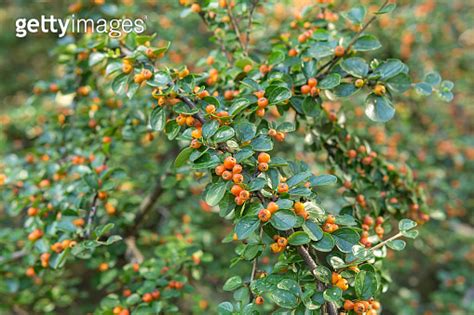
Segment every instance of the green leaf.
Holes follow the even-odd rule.
[[[356,294],[359,299],[367,300],[373,297],[377,290],[378,285],[377,283],[377,279],[374,273],[369,271],[362,270],[356,275],[355,282],[355,290]]]
[[[325,174],[326,175],[312,176],[310,180],[312,186],[322,186],[335,184],[337,181],[337,177],[333,175]]]
[[[105,59],[106,59],[106,54],[98,52],[94,52],[90,54],[89,59],[89,66],[92,67],[98,64]]]
[[[293,123],[289,122],[282,122],[276,129],[279,131],[287,133],[287,132],[291,132],[295,131],[295,125]]]
[[[441,83],[441,76],[436,72],[431,72],[427,74],[426,74],[424,78],[424,82],[425,82],[431,85],[432,86],[436,86]]]
[[[399,223],[399,230],[402,231],[407,231],[412,229],[417,226],[417,223],[409,219],[401,219]]]
[[[320,226],[315,222],[311,220],[306,220],[303,225],[302,227],[303,229],[308,235],[311,239],[311,240],[316,241],[320,240],[323,236],[323,232]]]
[[[293,233],[288,237],[288,242],[290,245],[297,246],[309,243],[311,240],[307,233],[302,231],[298,231]]]
[[[251,142],[251,146],[254,151],[271,151],[273,148],[273,142],[268,136],[264,135],[260,135]]]
[[[297,220],[296,216],[293,211],[287,210],[279,210],[273,214],[270,220],[271,225],[277,229],[278,230],[286,231],[287,230],[291,229],[296,224]]]
[[[302,106],[303,111],[305,115],[312,117],[318,117],[321,111],[321,102],[320,98],[314,98],[310,96],[306,96],[303,101]]]
[[[313,273],[317,279],[323,282],[324,283],[328,284],[332,281],[331,280],[332,273],[330,269],[324,266],[320,265],[318,265],[314,271]]]
[[[291,98],[292,94],[290,90],[288,88],[279,86],[270,90],[270,92],[267,97],[268,100],[271,105],[277,104],[287,100]]]
[[[276,51],[272,51],[272,52],[268,58],[268,63],[269,65],[273,65],[281,63],[285,60],[285,55],[282,51],[278,50],[274,50]]]
[[[97,239],[99,238],[111,230],[114,226],[114,224],[113,223],[109,223],[105,225],[100,225],[95,228],[94,232],[95,236]]]
[[[223,182],[215,182],[217,183],[213,183],[209,184],[207,188],[205,193],[204,200],[208,205],[212,206],[216,206],[224,196],[227,186],[227,184]]]
[[[234,126],[236,133],[236,135],[237,139],[243,142],[249,141],[253,139],[255,137],[257,129],[256,125],[247,121],[241,121],[243,122],[239,122]]]
[[[189,159],[190,155],[193,153],[194,149],[190,147],[186,147],[179,153],[175,160],[174,165],[175,168],[178,168],[186,164],[186,163]]]
[[[164,129],[166,122],[166,113],[164,109],[160,107],[155,107],[151,113],[150,118],[149,124],[152,129],[156,131],[160,131]]]
[[[260,223],[260,221],[257,216],[253,215],[248,215],[250,216],[245,216],[240,219],[237,223],[235,227],[235,233],[236,233],[239,240],[241,240],[245,239],[259,227]]]
[[[267,182],[265,178],[259,177],[250,182],[248,190],[251,191],[257,191],[262,189],[266,186]]]
[[[388,59],[388,60],[384,62],[375,69],[374,74],[375,75],[379,76],[379,79],[384,81],[396,76],[397,75],[401,73],[406,72],[407,68],[406,65],[399,60],[397,59]]]
[[[361,5],[356,5],[347,12],[343,12],[342,15],[345,19],[349,20],[351,23],[356,24],[362,24],[366,15],[367,11],[365,7]]]
[[[360,89],[358,89],[351,83],[346,83],[344,82],[339,85],[333,90],[334,94],[339,97],[347,97],[352,95],[358,91]]]
[[[311,243],[311,247],[312,246],[317,250],[323,252],[329,252],[333,249],[335,245],[335,241],[331,234],[324,232],[323,235],[323,237],[318,241],[314,243]]]
[[[128,80],[129,78],[128,74],[123,73],[114,78],[114,79],[112,82],[112,89],[116,95],[124,95],[127,89]]]
[[[218,305],[217,310],[219,315],[232,315],[234,309],[232,304],[231,303],[226,301],[227,302],[223,302]]]
[[[368,35],[362,35],[354,44],[352,48],[356,51],[370,51],[378,49],[382,47],[379,41],[375,36],[367,34]]]
[[[371,94],[366,98],[366,103],[365,114],[372,120],[378,122],[386,122],[393,118],[395,113],[395,109],[391,105],[390,101],[386,97],[376,96],[375,94]]]
[[[305,76],[308,79],[315,76],[317,71],[316,62],[315,60],[309,60],[311,61],[304,62],[303,65],[303,69],[302,69]]]
[[[232,291],[242,286],[243,282],[240,276],[234,276],[228,279],[227,280],[224,285],[223,288],[224,291]]]
[[[241,163],[252,156],[254,153],[252,150],[248,149],[243,149],[239,151],[234,155],[234,156],[237,161],[237,163]]]
[[[402,231],[401,230],[402,235],[408,238],[414,239],[418,237],[419,233],[419,231],[417,230],[412,230],[404,231],[406,230]]]
[[[409,76],[407,74],[403,73],[399,73],[399,74],[391,78],[387,81],[387,84],[388,88],[399,93],[403,93],[411,87],[411,80]]]
[[[217,143],[221,143],[226,141],[232,138],[235,134],[235,133],[234,129],[229,126],[223,126],[218,129],[213,138]]]
[[[296,296],[290,292],[286,290],[278,289],[276,289],[271,292],[271,298],[275,304],[276,304],[281,307],[285,308],[290,309],[296,308],[298,305],[298,301]]]
[[[122,238],[120,235],[112,235],[109,237],[108,238],[106,242],[106,245],[110,245],[123,239]]]
[[[327,289],[323,292],[323,296],[326,301],[333,302],[340,302],[338,301],[342,299],[342,290],[338,287],[332,287]]]
[[[335,73],[331,73],[326,76],[319,82],[318,87],[321,89],[332,89],[339,85],[341,81],[341,77],[339,74]]]
[[[348,228],[339,228],[339,229],[333,232],[332,235],[336,243],[336,245],[341,252],[347,253],[351,253],[352,251],[352,246],[353,246],[359,243],[360,236],[359,235],[354,229]]]
[[[219,127],[219,122],[216,120],[211,120],[204,123],[204,125],[202,127],[202,134],[204,139],[208,139],[214,135],[218,129]]]
[[[341,64],[341,68],[346,72],[355,77],[360,78],[367,76],[369,70],[369,66],[364,59],[363,59],[359,57],[353,57],[351,58],[345,59]]]
[[[321,59],[326,57],[331,56],[334,54],[334,49],[336,45],[335,43],[327,42],[317,42],[309,48],[308,53],[311,57],[318,59]]]
[[[151,80],[147,80],[147,85],[154,87],[159,87],[164,88],[168,86],[172,81],[172,80],[168,73],[161,71],[159,72],[154,73],[153,77]]]
[[[423,82],[420,82],[415,84],[415,89],[417,93],[423,96],[426,96],[431,95],[431,94],[433,90],[431,85],[427,83]]]
[[[386,244],[388,247],[394,250],[399,251],[403,250],[406,246],[406,242],[402,240],[391,240],[393,241],[388,241]]]
[[[233,100],[232,105],[229,110],[229,114],[233,116],[237,115],[239,113],[244,109],[248,107],[251,103],[249,99],[244,98],[241,98]]]
[[[99,188],[98,177],[96,173],[87,173],[89,174],[85,174],[82,179],[89,187],[95,190],[96,190]]]
[[[302,172],[295,175],[288,179],[287,183],[290,188],[295,186],[305,181],[311,176],[312,176],[312,173],[308,171],[304,172]]]

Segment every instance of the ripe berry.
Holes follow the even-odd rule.
[[[333,272],[332,275],[331,280],[332,284],[336,284],[341,278],[342,280],[342,276],[339,274],[335,272]]]
[[[232,170],[233,168],[236,164],[236,159],[231,156],[229,156],[225,158],[224,163],[224,167],[229,170]]]
[[[376,219],[376,225],[380,225],[384,223],[384,218],[380,216],[379,215]]]
[[[369,226],[372,226],[374,223],[374,219],[371,217],[367,215],[367,216],[364,217],[363,223]]]
[[[326,221],[327,223],[334,224],[336,223],[336,219],[335,216],[331,215],[328,215]]]
[[[373,92],[373,93],[379,96],[381,96],[385,94],[386,93],[386,89],[385,86],[378,84],[374,87]]]
[[[353,309],[357,314],[361,314],[365,312],[366,311],[366,307],[364,303],[360,302],[356,302]]]
[[[246,190],[242,190],[239,195],[239,197],[245,201],[249,199],[250,197],[250,193]]]
[[[236,164],[232,169],[232,173],[236,174],[240,174],[242,171],[242,166],[240,164]]]
[[[270,161],[270,155],[268,153],[262,152],[258,155],[258,162],[261,163],[269,163]]]
[[[258,169],[260,172],[264,172],[268,171],[269,167],[267,163],[261,162],[263,163],[259,163],[258,165]]]
[[[258,214],[258,218],[263,222],[267,222],[271,217],[271,212],[267,209],[261,209]]]
[[[311,87],[311,88],[316,87],[318,82],[316,78],[309,78],[307,82],[307,85]]]
[[[345,306],[343,306],[345,310],[352,310],[354,308],[354,304],[353,302],[349,300],[345,300],[344,305]]]
[[[365,85],[365,81],[362,79],[357,79],[354,84],[356,86],[354,87],[361,88]]]
[[[283,247],[279,246],[278,243],[272,243],[270,246],[271,251],[274,253],[278,253],[282,251],[283,249]]]
[[[200,148],[202,145],[199,141],[198,139],[193,139],[191,142],[190,147],[196,149]]]
[[[267,98],[263,97],[258,99],[257,104],[259,108],[264,108],[268,106],[268,102],[269,103]]]
[[[153,298],[151,294],[149,293],[145,293],[142,298],[142,301],[146,303],[148,303],[152,302]]]
[[[340,288],[340,289],[344,291],[348,289],[349,287],[348,283],[346,279],[340,279],[336,284],[336,286]]]
[[[300,89],[302,94],[309,94],[311,90],[311,87],[308,85],[304,85],[300,87],[302,88]]]
[[[187,116],[186,119],[186,125],[190,127],[194,125],[194,118],[191,116]]]
[[[337,46],[336,48],[335,46],[334,53],[336,57],[340,57],[344,56],[345,52],[345,50],[343,46]]]
[[[264,117],[265,113],[265,109],[263,108],[258,108],[255,113],[257,113],[255,114],[259,117]]]
[[[352,149],[348,151],[348,156],[351,160],[352,159],[356,158],[357,154],[358,153],[354,150]]]
[[[288,242],[286,238],[282,237],[278,237],[277,242],[280,247],[284,247],[287,246]]]
[[[222,176],[223,179],[227,181],[232,179],[233,175],[231,172],[226,170],[226,171],[223,172],[221,176]]]
[[[202,136],[202,129],[200,128],[196,128],[198,129],[194,129],[191,134],[192,137],[196,139],[201,138]]]
[[[257,296],[255,300],[255,302],[257,305],[261,305],[265,302],[264,301],[263,297],[259,296]]]
[[[279,208],[279,206],[274,202],[270,202],[267,206],[267,208],[272,214],[276,212]]]
[[[235,196],[239,196],[241,191],[244,189],[238,185],[233,185],[231,189],[231,193]]]
[[[243,175],[239,174],[233,174],[233,175],[232,179],[234,183],[238,184],[243,182],[244,180],[244,179]]]
[[[217,167],[216,165],[215,171],[216,175],[221,176],[225,170],[225,169],[224,165],[218,165]]]
[[[216,111],[216,107],[214,105],[210,104],[211,105],[207,105],[205,109],[208,114],[211,114],[215,112]]]
[[[199,13],[201,10],[201,6],[197,3],[193,3],[191,6],[191,11],[195,13]]]
[[[277,135],[277,131],[274,129],[269,129],[268,134],[270,137],[275,137]]]
[[[298,55],[298,53],[296,49],[293,48],[289,50],[288,54],[290,57],[294,57]]]
[[[377,310],[379,310],[381,306],[380,303],[380,302],[374,300],[370,302],[372,309]]]
[[[30,207],[27,212],[28,212],[28,216],[36,216],[38,214],[39,210],[39,209],[34,207]]]
[[[278,189],[278,193],[284,193],[288,192],[289,187],[288,186],[286,183],[280,183],[278,186],[277,191]]]

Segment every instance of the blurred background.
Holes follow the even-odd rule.
[[[406,162],[415,170],[417,178],[427,190],[432,219],[420,229],[421,237],[409,243],[408,249],[390,258],[391,275],[394,284],[384,296],[384,314],[474,314],[474,192],[472,188],[474,169],[474,75],[474,1],[456,0],[417,0],[413,1],[397,1],[398,7],[392,15],[384,16],[371,26],[370,31],[380,38],[383,46],[381,56],[397,56],[409,65],[414,77],[421,80],[424,74],[432,70],[439,71],[444,78],[455,82],[454,99],[449,105],[434,98],[423,99],[408,95],[398,100],[396,117],[387,124],[375,124],[364,117],[362,104],[339,104],[347,109],[348,123],[357,133],[370,139],[389,159]],[[53,34],[37,34],[22,38],[15,38],[14,22],[17,17],[37,17],[43,14],[63,16],[72,1],[54,1],[0,0],[0,70],[0,125],[16,117],[23,117],[22,106],[31,92],[35,82],[47,79],[54,75],[51,64],[55,62],[52,51],[57,39]],[[213,44],[209,42],[205,27],[196,16],[185,17],[177,1],[146,0],[142,1],[123,0],[133,15],[148,15],[148,28],[156,30],[160,39],[173,41],[166,62],[174,64],[186,64],[192,71],[200,68],[199,59],[206,57]],[[209,281],[218,284],[228,273],[228,257],[232,256],[233,244],[220,244],[218,237],[223,238],[227,233],[217,215],[204,212],[197,220],[208,235],[215,235],[216,241],[207,243],[206,251],[213,254],[214,260],[209,266]],[[277,1],[268,17],[268,29],[255,37],[255,45],[278,32],[278,25],[310,1]],[[360,2],[377,6],[377,1],[336,1],[344,7]],[[0,153],[4,146],[5,135],[0,135]]]

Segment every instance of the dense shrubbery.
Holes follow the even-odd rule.
[[[5,157],[0,169],[3,209],[1,240],[2,303],[10,312],[69,313],[72,307],[99,314],[208,313],[296,312],[377,314],[386,306],[377,302],[392,283],[386,264],[416,264],[421,252],[447,256],[453,243],[465,243],[462,234],[451,241],[430,235],[430,224],[446,230],[449,222],[438,209],[447,206],[451,217],[468,192],[449,192],[454,179],[467,182],[472,155],[469,147],[460,153],[470,161],[459,166],[459,152],[438,133],[430,109],[418,105],[431,92],[444,101],[452,101],[452,82],[443,80],[435,71],[423,76],[420,64],[413,64],[418,71],[413,77],[407,66],[412,55],[423,52],[426,46],[412,47],[405,34],[379,41],[377,18],[383,26],[392,25],[390,16],[396,16],[395,4],[388,1],[374,9],[359,5],[339,7],[326,0],[307,6],[295,18],[282,11],[285,5],[250,1],[180,1],[181,8],[160,4],[169,20],[156,19],[169,33],[147,36],[132,34],[116,40],[97,33],[63,39],[54,50],[61,75],[35,85],[34,94],[25,105],[2,116],[6,138]],[[467,309],[460,294],[468,287],[469,270],[447,265],[439,280],[453,291],[433,295],[434,306],[422,304],[419,311]],[[136,14],[155,5],[103,5],[97,2],[69,8],[81,16]],[[405,249],[405,240],[417,237],[416,225],[428,222],[431,215],[441,221],[429,224],[415,250],[411,245],[403,261],[391,252]],[[200,23],[208,28],[201,33],[171,32],[167,26],[180,16],[194,17],[188,29]],[[387,309],[410,312],[414,295],[395,297],[392,289]],[[189,53],[188,42],[202,48],[208,31],[215,49],[185,57],[178,50]],[[458,245],[460,250],[443,259],[452,264],[472,256],[472,248]],[[394,37],[403,39],[400,53],[407,62],[392,58],[400,52],[382,46]],[[440,176],[432,170],[445,163],[454,169]],[[405,11],[405,21],[394,29],[403,29],[404,23],[414,23]],[[196,61],[189,71],[182,60]],[[433,10],[428,2],[420,11]],[[164,39],[177,38],[170,46]],[[216,284],[233,295],[223,294]],[[386,126],[373,123],[390,121]]]

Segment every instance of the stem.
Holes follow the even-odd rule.
[[[370,249],[370,251],[373,251],[378,249],[382,247],[389,242],[398,238],[402,237],[404,235],[400,232],[395,235],[389,238],[384,241],[381,242]]]
[[[184,96],[178,96],[179,100],[180,99],[193,109],[197,108],[197,107],[188,97]],[[205,119],[198,113],[194,114],[193,117],[197,119],[203,124],[205,123]]]
[[[253,261],[252,270],[251,272],[250,283],[254,280],[256,272],[258,261],[258,257],[255,257]],[[261,240],[263,236],[263,227],[260,227],[260,234],[259,232],[260,240]]]
[[[248,49],[250,40],[250,36],[252,25],[252,21],[254,12],[258,4],[258,0],[253,0],[255,1],[252,1],[249,11],[248,20],[248,24],[246,32],[246,39],[244,52],[247,54],[248,54]]]
[[[89,211],[86,228],[85,233],[85,238],[89,238],[91,233],[92,224],[94,220],[95,216],[97,212],[97,206],[99,191],[97,191],[94,196],[92,202],[91,206],[91,210]],[[108,156],[106,156],[103,162],[103,166],[106,165],[106,164],[108,160]]]
[[[378,15],[374,14],[367,22],[355,35],[349,43],[346,48],[346,52],[349,52],[352,47],[359,38],[363,32],[367,29],[369,25],[377,19]],[[322,78],[323,74],[329,72],[330,70],[342,57],[336,57],[335,55],[332,59],[327,62],[317,70],[317,77],[318,79]],[[385,0],[385,2],[381,5],[377,11],[379,11],[383,9],[389,2],[389,0]],[[324,70],[327,68],[326,72]]]
[[[227,11],[230,18],[232,27],[236,35],[241,48],[243,51],[246,56],[247,54],[244,44],[242,40],[240,31],[234,16],[230,5],[227,5]]]

